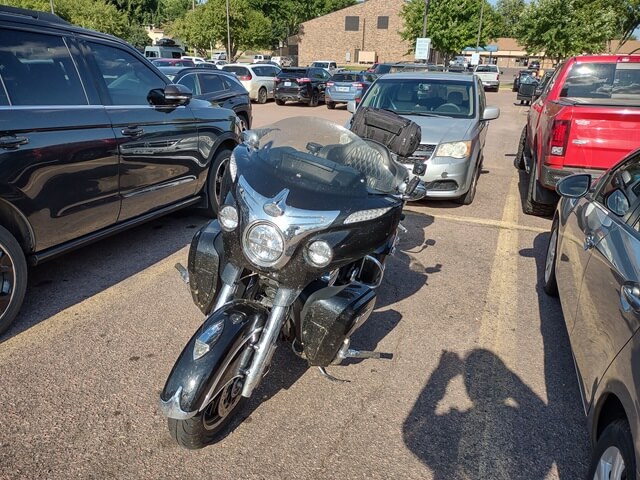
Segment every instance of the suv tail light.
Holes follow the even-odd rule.
[[[276,84],[282,81],[279,77],[275,77],[274,80],[274,81]]]
[[[329,80],[326,84],[327,87],[331,87],[335,85],[334,82],[330,81]]]
[[[297,81],[299,84],[304,83],[311,83],[311,79],[307,77],[302,77],[304,78],[298,78]]]
[[[357,88],[362,88],[364,87],[363,83],[359,82],[354,82],[356,83],[352,83],[352,87]]]
[[[247,75],[238,76],[238,79],[242,81],[248,81],[252,79],[252,75],[250,73]]]
[[[564,156],[569,136],[570,124],[569,120],[554,120],[552,127],[550,138],[550,154],[556,156]]]

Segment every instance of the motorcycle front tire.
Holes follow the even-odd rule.
[[[229,378],[219,393],[209,404],[206,408],[194,416],[186,420],[168,419],[168,426],[170,435],[181,447],[191,450],[200,449],[218,442],[224,438],[231,430],[232,421],[236,418],[246,404],[247,398],[241,396],[243,381],[243,375],[233,373],[241,371],[240,361],[244,356],[245,348],[252,348],[247,345],[226,368],[220,377],[221,379]]]

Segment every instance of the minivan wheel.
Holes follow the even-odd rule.
[[[209,171],[207,183],[207,189],[208,204],[206,210],[207,217],[216,218],[222,199],[221,196],[225,179],[225,176],[231,155],[231,151],[227,149],[221,149],[213,159]]]
[[[23,302],[27,285],[27,267],[25,257],[21,247],[17,241],[9,231],[0,226],[0,335],[8,329],[16,317]]]
[[[602,433],[595,446],[587,478],[595,480],[628,480],[635,479],[636,466],[635,461],[634,447],[629,424],[625,419],[618,419],[609,424]]]
[[[267,90],[263,87],[261,88],[260,88],[258,93],[257,102],[260,104],[265,104],[267,101]]]

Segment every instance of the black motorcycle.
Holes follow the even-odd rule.
[[[331,378],[324,369],[347,358],[379,358],[380,353],[350,350],[350,336],[370,315],[375,306],[376,290],[383,278],[385,258],[393,252],[405,201],[424,197],[427,189],[394,160],[386,145],[363,139],[345,128],[325,120],[306,117],[283,120],[265,128],[244,132],[244,141],[232,153],[221,188],[218,218],[197,232],[192,241],[188,258],[188,271],[181,269],[195,302],[207,318],[187,344],[171,372],[162,393],[160,405],[168,420],[170,433],[179,445],[190,449],[201,448],[222,438],[230,421],[255,390],[268,369],[279,337],[291,345],[294,352]]]

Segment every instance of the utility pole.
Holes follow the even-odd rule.
[[[227,41],[228,39],[227,48],[227,62],[232,62],[231,57],[231,46],[230,25],[229,3],[229,0],[226,0],[226,10],[227,32]]]
[[[426,38],[427,30],[427,21],[429,6],[429,0],[425,0],[425,8],[423,18],[423,25],[422,38]]]
[[[480,18],[478,31],[476,47],[476,52],[479,52],[479,45],[480,41],[481,33],[483,18],[483,14],[485,2],[485,0],[479,0],[481,1],[481,5]]]
[[[54,7],[54,0],[50,0],[50,6],[52,15],[53,14],[55,14]]]

